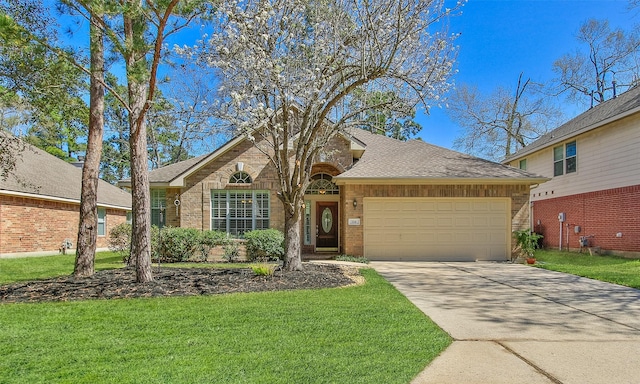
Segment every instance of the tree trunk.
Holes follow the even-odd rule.
[[[138,113],[132,113],[130,120],[132,134],[130,138],[131,176],[133,219],[131,250],[130,260],[135,260],[136,276],[136,281],[140,283],[148,282],[153,280],[151,268],[151,224],[150,195],[148,175],[148,160],[146,126],[145,117],[140,117]],[[132,95],[132,111],[141,111],[141,104],[146,103],[146,89],[143,85],[130,83],[129,87],[138,95]]]
[[[91,14],[90,37],[91,72],[90,87],[90,114],[86,155],[82,171],[82,181],[79,226],[76,248],[76,256],[74,270],[74,277],[87,277],[94,274],[94,267],[98,224],[97,201],[97,194],[104,125],[104,110],[105,106],[104,93],[104,51],[103,34],[99,24],[102,15]]]
[[[285,252],[284,269],[289,271],[302,270],[301,253],[301,216],[298,209],[296,212],[292,213],[285,207]]]
[[[130,260],[135,263],[136,273],[136,282],[141,283],[153,281],[151,266],[151,226],[150,195],[148,173],[148,164],[146,114],[151,96],[148,91],[153,89],[146,58],[148,48],[145,42],[145,34],[147,30],[146,20],[139,0],[129,0],[125,2],[130,9],[124,15],[123,25],[127,51],[125,55],[129,103],[130,151],[132,202],[132,231]]]

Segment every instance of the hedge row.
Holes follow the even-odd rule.
[[[226,233],[218,231],[202,231],[190,228],[180,228],[166,227],[161,230],[154,226],[151,232],[151,252],[152,260],[166,263],[198,260],[205,261],[213,248],[220,246],[225,247],[225,251],[237,245],[238,240],[229,237]],[[249,261],[258,260],[274,260],[281,259],[284,255],[284,235],[276,229],[248,231],[243,235]],[[131,240],[131,225],[125,223],[117,226],[110,231],[109,249],[121,254],[126,263],[129,257]],[[227,259],[232,262],[232,257]]]

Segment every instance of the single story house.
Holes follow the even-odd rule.
[[[71,253],[75,247],[78,233],[82,169],[55,157],[33,146],[27,145],[16,165],[14,172],[5,180],[0,179],[0,257],[10,257],[52,254],[58,253],[64,242],[70,243]],[[97,248],[107,248],[109,231],[115,226],[126,221],[131,208],[131,195],[127,192],[100,179],[98,189],[98,233]]]
[[[336,135],[318,156],[311,172],[311,183],[306,192],[301,232],[304,256],[327,252],[364,256],[372,260],[507,260],[512,254],[512,229],[521,227],[520,218],[528,214],[530,186],[545,182],[545,177],[429,144],[419,140],[400,141],[358,129]],[[267,228],[285,229],[283,207],[276,194],[279,186],[275,170],[255,145],[243,136],[238,136],[211,153],[151,171],[149,175],[153,224],[225,231],[233,236],[240,236],[247,230]],[[130,181],[122,180],[120,186],[128,186]]]
[[[640,86],[637,86],[588,110],[551,131],[504,160],[504,164],[548,177],[550,181],[531,190],[532,229],[544,235],[544,246],[562,249],[579,249],[586,246],[629,256],[640,256],[640,169]]]

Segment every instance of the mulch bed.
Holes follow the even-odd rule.
[[[141,284],[135,282],[135,270],[128,268],[98,271],[91,277],[81,279],[67,276],[49,279],[0,285],[0,303],[62,301],[100,299],[113,299],[147,297],[187,296],[231,293],[326,288],[352,285],[360,281],[357,269],[336,265],[315,264],[305,263],[302,271],[289,271],[277,270],[273,276],[258,276],[250,269],[177,268],[153,267],[153,282]]]

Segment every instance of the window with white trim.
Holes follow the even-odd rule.
[[[227,190],[211,190],[211,229],[226,232],[235,237],[240,237],[247,231],[259,229],[268,229],[270,216],[270,196],[269,191]]]
[[[564,145],[558,146],[553,148],[554,158],[554,176],[558,176],[562,175],[576,172],[577,166],[577,150],[576,141],[572,141]]]
[[[166,215],[165,208],[166,210],[166,191],[163,189],[151,189],[151,224],[161,228],[163,227],[166,221],[165,215]]]
[[[527,171],[527,159],[523,159],[519,161],[519,169]]]
[[[229,183],[234,184],[251,184],[252,180],[251,176],[247,173],[242,171],[241,171],[234,173],[230,178]]]
[[[304,194],[311,195],[335,195],[339,194],[339,187],[332,182],[332,176],[323,173],[312,176],[311,181]]]
[[[106,209],[104,208],[98,208],[97,211],[98,216],[97,223],[97,235],[100,236],[105,236],[106,234]]]

